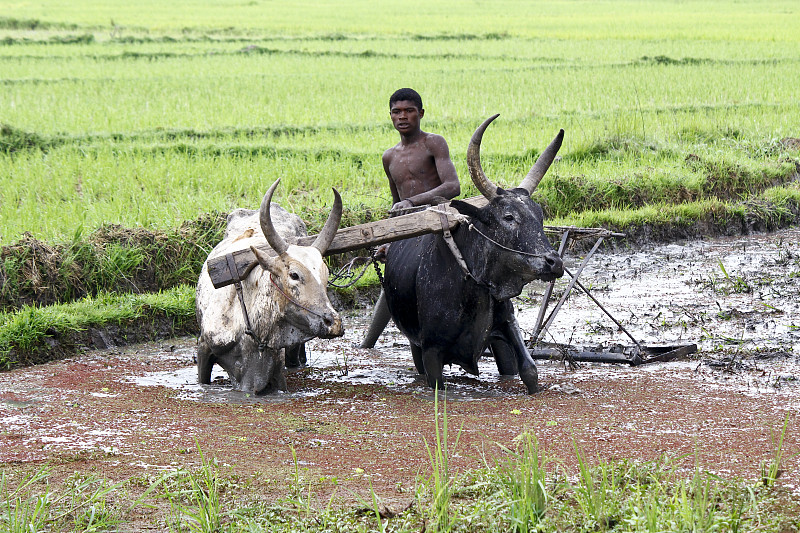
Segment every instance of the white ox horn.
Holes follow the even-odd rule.
[[[260,224],[264,235],[269,244],[278,255],[283,255],[289,247],[274,227],[271,220],[270,207],[271,199],[275,190],[280,182],[278,178],[268,190],[262,201],[260,209]]]
[[[562,128],[557,135],[547,148],[543,151],[531,169],[518,187],[527,190],[528,195],[531,195],[540,182],[555,159],[556,155],[560,148],[563,141],[564,131]]]
[[[332,188],[335,197],[333,206],[321,232],[319,233],[312,246],[319,250],[321,254],[324,254],[330,245],[338,230],[340,223],[343,209],[341,196],[335,188]]]
[[[271,199],[274,192],[280,182],[279,178],[269,189],[263,198],[260,210],[260,220],[262,231],[271,247],[280,255],[286,252],[288,246],[284,240],[274,228],[271,220],[270,207]],[[340,195],[337,190],[333,187],[334,197],[334,204],[324,225],[322,230],[312,244],[322,255],[326,252],[337,232],[341,219],[343,208],[342,200]]]

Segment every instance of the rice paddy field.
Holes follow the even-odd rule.
[[[194,333],[194,280],[230,209],[258,206],[265,190],[280,177],[277,201],[305,219],[313,233],[327,216],[334,186],[343,193],[345,226],[384,217],[391,202],[380,154],[399,140],[389,121],[388,98],[400,86],[418,89],[426,106],[423,129],[446,136],[466,196],[476,195],[466,169],[466,146],[475,128],[492,113],[501,114],[484,135],[482,161],[488,177],[502,186],[515,186],[561,127],[567,134],[558,160],[534,195],[553,225],[603,226],[636,234],[636,228],[681,227],[696,237],[708,228],[737,233],[797,224],[800,215],[800,4],[795,0],[505,0],[441,1],[113,0],[0,0],[0,364],[6,384],[17,378],[21,388],[1,390],[7,417],[0,436],[40,458],[0,463],[0,531],[587,531],[799,531],[797,488],[777,479],[796,461],[796,416],[787,405],[758,404],[752,428],[734,435],[762,435],[743,455],[759,478],[711,473],[692,455],[646,457],[621,445],[607,458],[586,456],[578,444],[603,442],[589,430],[551,460],[528,433],[512,435],[513,418],[538,408],[558,414],[530,417],[555,432],[555,417],[567,418],[558,389],[509,401],[452,402],[449,445],[446,404],[393,395],[414,431],[402,435],[403,452],[385,452],[385,436],[351,413],[359,396],[361,416],[381,416],[386,390],[345,386],[334,405],[344,447],[325,446],[328,429],[301,422],[297,403],[273,404],[181,407],[173,393],[158,388],[146,405],[113,399],[120,390],[145,388],[89,376],[83,338],[110,325],[119,337],[143,329],[162,337]],[[110,448],[62,452],[14,427],[17,415],[53,429],[49,417],[64,416],[67,425],[104,414],[117,403],[123,407],[111,424],[125,433],[142,408],[165,414],[144,430],[135,448],[147,452],[178,418],[212,440],[190,442],[191,431],[175,431],[181,446],[164,445],[164,458],[149,464]],[[465,457],[454,454],[461,432],[454,429],[470,409],[486,414],[492,405],[497,415],[474,435],[511,419],[496,453],[465,472],[455,472]],[[374,452],[384,459],[404,458],[419,471],[413,479],[387,467],[381,486],[362,463],[340,477],[306,462],[317,450],[336,453],[350,445],[358,461]],[[114,347],[96,366],[113,373],[131,363]],[[694,403],[710,411],[668,433],[697,435],[689,426],[720,414],[713,404]],[[59,394],[44,393],[24,372],[52,380]],[[598,417],[579,394],[574,419]],[[791,280],[792,252],[771,270]],[[280,458],[263,472],[248,454]],[[254,439],[225,434],[240,419]],[[40,363],[64,356],[59,376]],[[611,400],[635,406],[627,387]],[[289,435],[270,440],[258,424]]]
[[[312,230],[325,215],[331,185],[342,191],[350,223],[381,216],[391,202],[379,156],[399,139],[388,121],[388,97],[397,87],[411,86],[422,94],[426,110],[423,128],[446,136],[467,197],[474,194],[466,172],[465,151],[471,132],[490,114],[501,113],[484,138],[484,169],[501,185],[515,185],[560,127],[567,131],[561,159],[536,194],[554,223],[622,225],[678,217],[692,219],[714,210],[739,209],[737,202],[754,197],[778,206],[800,199],[796,178],[798,145],[780,141],[800,136],[800,9],[793,1],[687,2],[662,1],[436,2],[276,2],[265,0],[210,2],[30,2],[0,1],[0,245],[18,241],[24,231],[49,242],[63,241],[106,224],[169,230],[204,213],[256,206],[267,187],[281,177],[280,202],[308,220]]]

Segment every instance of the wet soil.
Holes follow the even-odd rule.
[[[572,370],[559,361],[539,361],[541,392],[529,396],[518,378],[501,377],[491,359],[482,360],[477,378],[454,367],[447,372],[447,419],[452,436],[461,432],[453,463],[456,470],[477,467],[499,455],[522,432],[533,432],[546,454],[571,469],[576,463],[575,447],[591,460],[628,458],[645,461],[666,455],[692,468],[695,464],[722,475],[757,479],[761,465],[771,462],[787,415],[782,482],[795,491],[800,487],[800,419],[800,229],[790,229],[771,234],[700,241],[599,254],[591,258],[581,276],[582,282],[639,342],[649,345],[698,344],[699,352],[692,359],[636,366],[584,363]],[[227,473],[248,481],[248,492],[268,498],[286,495],[295,470],[293,450],[304,479],[313,481],[321,493],[337,484],[339,495],[369,494],[370,486],[387,501],[410,501],[416,476],[430,472],[426,443],[434,443],[434,396],[414,370],[406,340],[391,326],[372,351],[357,348],[369,319],[369,310],[344,312],[346,335],[342,339],[309,342],[309,367],[288,375],[289,392],[258,398],[232,391],[219,370],[210,386],[197,385],[193,361],[195,341],[189,337],[89,352],[80,356],[0,374],[0,468],[15,472],[49,464],[62,473],[90,473],[114,480],[156,477],[161,470],[200,465],[198,447],[225,467]],[[545,340],[590,347],[633,344],[584,294],[570,296]],[[533,284],[515,302],[521,328],[531,333],[544,285]],[[577,272],[582,256],[568,258],[569,270]],[[566,282],[558,282],[555,294],[563,292]]]

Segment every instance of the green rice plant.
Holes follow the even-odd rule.
[[[760,469],[760,479],[762,484],[767,487],[772,487],[778,478],[782,473],[782,468],[784,448],[783,447],[785,438],[789,423],[789,413],[787,413],[784,422],[776,447],[772,460],[768,462],[762,462]]]
[[[590,468],[577,446],[577,443],[573,443],[578,462],[579,472],[578,484],[574,486],[575,493],[578,505],[582,512],[585,524],[590,528],[611,529],[619,521],[618,510],[619,500],[616,492],[620,484],[616,467],[606,462],[601,462],[595,469]]]
[[[187,531],[203,533],[214,533],[221,530],[225,516],[222,510],[221,495],[221,484],[218,463],[213,459],[207,459],[198,444],[197,448],[200,456],[200,467],[194,472],[178,472],[176,478],[172,480],[172,486],[177,486],[177,490],[168,490],[161,495],[169,501],[172,514],[172,518],[169,523],[170,531],[181,532]]]
[[[4,472],[0,474],[0,530],[12,533],[20,532],[68,530],[78,532],[94,532],[111,530],[121,522],[117,512],[109,506],[108,497],[122,487],[123,483],[111,484],[97,477],[74,475],[68,479],[64,488],[57,492],[50,489],[48,482],[51,471],[48,467],[43,467],[29,474],[25,474],[13,489],[9,486],[10,482],[9,476]]]
[[[435,441],[432,446],[425,439],[425,444],[432,471],[426,485],[427,491],[430,497],[428,516],[429,522],[434,531],[450,531],[452,526],[451,507],[451,501],[455,480],[450,471],[450,458],[457,448],[461,432],[459,431],[452,446],[449,442],[446,393],[440,413],[439,406],[439,389],[437,385],[434,396],[434,417]]]
[[[514,531],[525,533],[537,531],[537,525],[543,518],[549,507],[550,496],[547,487],[547,471],[545,470],[546,460],[540,452],[536,437],[528,432],[516,437],[517,449],[513,451],[506,449],[511,455],[507,462],[499,467],[501,478],[504,485],[505,496],[508,502],[507,518]]]

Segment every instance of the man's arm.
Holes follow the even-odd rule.
[[[390,148],[385,151],[382,157],[382,160],[385,173],[389,183],[390,190],[392,197],[394,206],[401,201],[398,190],[389,170],[393,155],[392,149]]]

